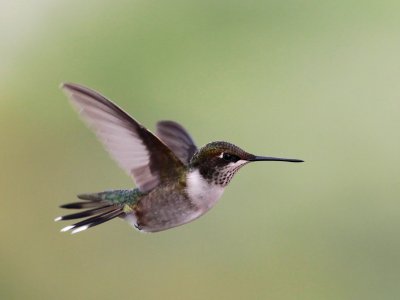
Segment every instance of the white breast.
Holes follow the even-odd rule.
[[[208,183],[201,175],[197,169],[193,171],[188,173],[187,178],[187,192],[190,198],[197,207],[201,208],[205,212],[211,208],[222,195],[224,188],[221,186],[212,183]]]

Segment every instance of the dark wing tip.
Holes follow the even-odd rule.
[[[60,89],[68,90],[69,89],[74,89],[75,86],[76,88],[77,84],[66,82],[62,82],[59,86]]]
[[[67,93],[67,92],[71,93],[72,92],[76,92],[84,94],[87,96],[97,98],[106,98],[98,92],[94,90],[84,86],[76,83],[64,82],[60,84],[59,88],[65,92]],[[106,101],[110,102],[112,101],[108,100]]]
[[[79,84],[67,82],[64,82],[60,84],[59,88],[65,91],[74,91],[83,92],[83,93],[89,89]]]

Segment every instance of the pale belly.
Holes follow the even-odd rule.
[[[128,214],[125,219],[139,230],[145,232],[156,232],[179,226],[192,221],[198,218],[212,208],[217,201],[221,196],[223,192],[223,188],[215,185],[209,185],[198,173],[194,172],[188,175],[187,182],[187,186],[185,190],[180,190],[174,187],[161,188],[157,188],[141,199],[133,212]]]

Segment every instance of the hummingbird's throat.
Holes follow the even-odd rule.
[[[244,160],[240,160],[234,163],[231,163],[227,165],[222,168],[216,170],[213,174],[212,182],[217,185],[224,187],[227,186],[232,179],[236,172],[243,166],[249,162]]]

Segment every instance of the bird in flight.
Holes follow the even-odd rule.
[[[137,188],[121,190],[110,190],[97,193],[81,194],[77,196],[81,201],[61,205],[66,209],[80,209],[80,212],[57,217],[54,221],[84,219],[61,229],[62,232],[68,231],[76,233],[118,217],[124,219],[141,232],[158,232],[182,225],[197,219],[213,207],[236,172],[243,166],[251,162],[268,161],[303,162],[302,160],[253,155],[230,143],[222,141],[211,142],[202,147],[198,148],[189,134],[181,125],[173,121],[161,121],[157,123],[156,135],[151,132],[111,101],[92,89],[74,83],[64,83],[62,89],[83,120],[95,133],[111,156],[126,173],[133,178]]]

